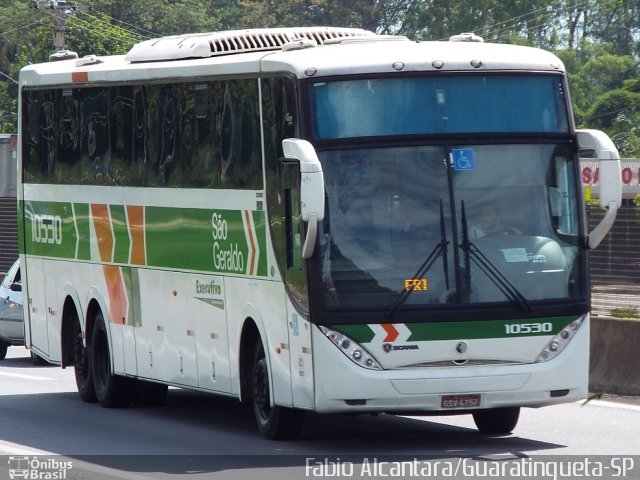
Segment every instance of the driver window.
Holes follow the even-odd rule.
[[[578,234],[578,220],[572,201],[576,194],[575,187],[569,161],[564,156],[556,156],[553,163],[555,167],[554,169],[555,177],[548,186],[550,215],[551,214],[553,225],[557,232],[561,234],[570,235],[574,236]]]

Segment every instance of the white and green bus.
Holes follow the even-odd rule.
[[[469,33],[445,42],[416,42],[360,30],[318,27],[235,31],[161,38],[139,43],[125,56],[75,58],[25,67],[20,73],[19,186],[20,245],[25,301],[26,346],[50,362],[73,367],[81,399],[107,407],[163,403],[168,385],[225,395],[253,404],[259,431],[269,439],[296,436],[305,411],[333,413],[472,414],[481,433],[506,433],[515,427],[521,407],[537,407],[582,399],[587,393],[589,338],[589,287],[586,253],[606,235],[620,203],[620,166],[615,146],[602,132],[575,130],[564,67],[557,57],[538,49],[484,43]],[[600,227],[587,233],[579,175],[579,149],[595,150],[599,160],[600,203],[609,210]]]

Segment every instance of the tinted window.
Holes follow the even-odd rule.
[[[314,136],[319,139],[328,139],[396,135],[507,132],[568,132],[568,117],[561,76],[485,75],[457,76],[381,78],[349,80],[313,83],[311,90]]]
[[[262,189],[262,165],[257,80],[226,80],[222,81],[68,89],[23,91],[23,124],[26,132],[23,158],[24,181],[30,183],[117,185],[159,187]]]

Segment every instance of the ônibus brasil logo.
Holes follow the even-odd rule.
[[[68,478],[68,471],[73,468],[73,463],[70,461],[51,458],[41,459],[37,457],[19,456],[12,456],[8,457],[9,475],[10,480],[18,479],[41,480],[66,480]]]

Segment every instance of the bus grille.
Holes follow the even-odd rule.
[[[521,365],[527,362],[521,362],[504,360],[482,359],[474,359],[472,360],[447,360],[428,362],[412,365],[405,368],[419,368],[423,367],[427,368],[432,367],[460,367],[479,366],[502,365]]]
[[[304,38],[315,41],[320,46],[328,41],[354,37],[373,36],[372,32],[360,29],[341,28],[311,27],[309,28],[254,29],[242,31],[214,32],[209,42],[211,50],[213,56],[234,53],[241,53],[253,51],[274,50],[280,50],[283,45],[296,39]]]
[[[139,62],[162,61],[195,58],[200,58],[260,51],[279,50],[288,43],[292,44],[294,40],[306,39],[318,45],[329,43],[338,43],[343,40],[354,39],[378,39],[387,38],[366,30],[353,28],[327,27],[299,27],[297,28],[282,28],[235,30],[162,37],[143,41],[133,46],[126,56],[125,61],[134,63]]]

